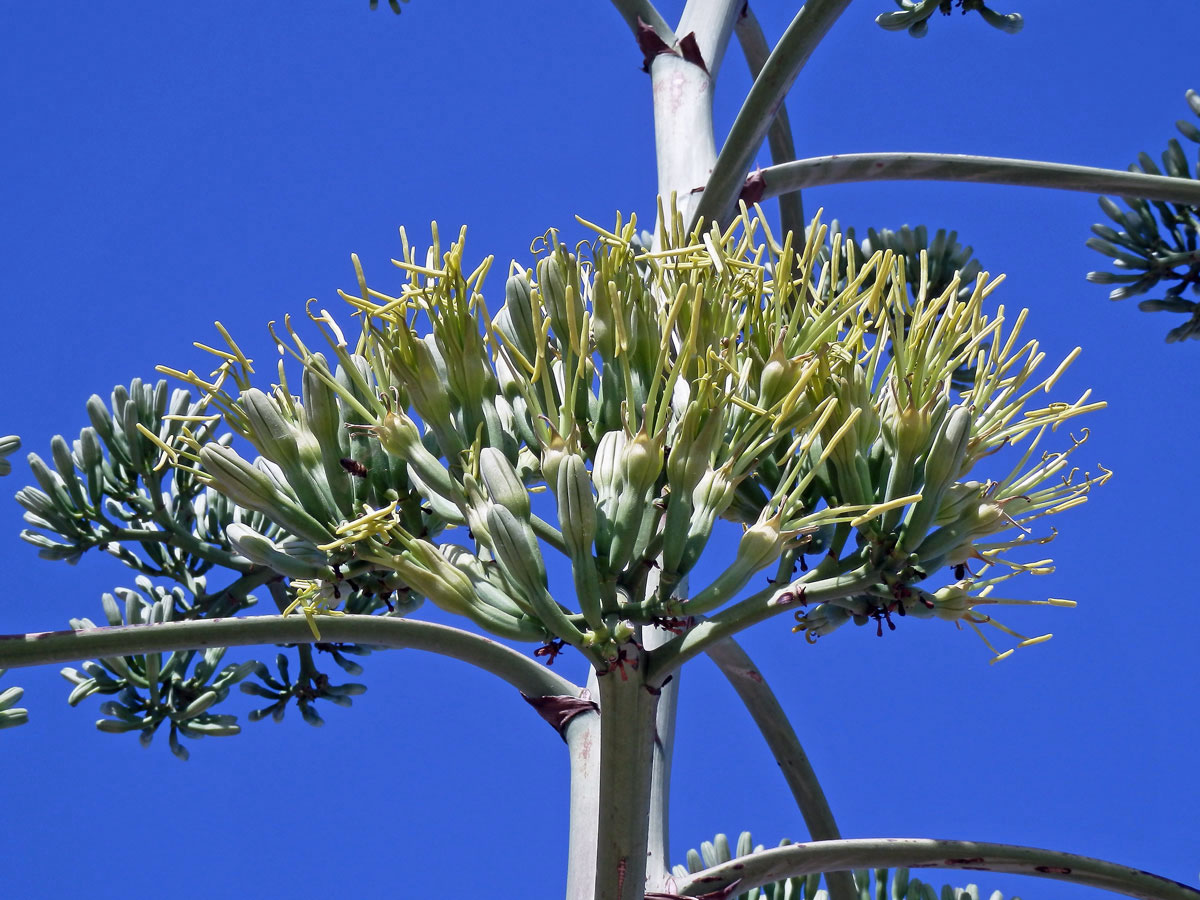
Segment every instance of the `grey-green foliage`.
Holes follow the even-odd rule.
[[[843,260],[841,271],[846,272],[852,264],[854,269],[860,269],[873,254],[880,251],[891,251],[904,259],[905,279],[910,294],[914,299],[920,290],[922,275],[922,253],[926,258],[929,297],[940,296],[957,277],[959,284],[957,298],[964,299],[970,296],[976,279],[983,269],[970,246],[959,243],[957,232],[938,228],[931,242],[926,225],[911,228],[906,224],[898,230],[868,228],[866,237],[859,240],[853,227],[842,228],[838,220],[831,223],[827,245],[819,256],[822,261],[828,259],[834,246],[840,250]]]
[[[14,706],[23,697],[23,688],[12,686],[0,692],[0,729],[18,726],[26,723],[28,719],[28,710]],[[0,677],[6,670],[0,669]]]
[[[908,295],[914,300],[920,295],[922,278],[927,278],[926,295],[934,298],[946,291],[957,277],[957,299],[964,301],[970,297],[976,280],[983,270],[979,260],[975,258],[973,247],[959,243],[957,232],[938,228],[931,241],[926,225],[919,225],[913,228],[905,224],[899,230],[867,228],[867,237],[859,240],[853,227],[843,228],[836,219],[831,223],[827,243],[818,256],[824,264],[836,250],[842,258],[839,268],[842,273],[860,269],[873,254],[880,251],[890,251],[903,259]],[[964,366],[955,372],[952,380],[955,387],[963,391],[970,387],[971,373]],[[922,269],[922,255],[926,261]]]
[[[138,425],[173,447],[208,441],[229,445],[230,435],[215,435],[216,422],[200,418],[206,411],[181,389],[169,394],[165,380],[153,385],[135,379],[128,388],[117,386],[108,405],[96,395],[86,405],[91,423],[72,444],[59,435],[51,441],[51,463],[31,453],[28,461],[37,483],[16,493],[30,527],[21,534],[43,557],[75,563],[91,548],[106,551],[135,573],[135,589],[119,587],[101,597],[106,624],[115,626],[226,617],[254,605],[253,591],[266,585],[279,608],[288,602],[277,572],[240,554],[226,538],[226,528],[237,523],[284,545],[295,539],[259,513],[239,506],[204,483],[193,470],[181,465],[160,466],[164,452]],[[316,663],[311,646],[296,647],[300,673],[295,682],[274,680],[255,659],[218,668],[226,651],[222,648],[91,660],[62,672],[73,687],[68,701],[74,706],[92,694],[109,694],[96,727],[108,733],[137,732],[146,745],[161,726],[168,725],[170,750],[183,760],[189,755],[178,739],[238,733],[236,716],[213,709],[227,698],[232,685],[255,673],[264,684],[243,683],[243,690],[272,697],[277,720],[288,701],[295,700],[306,720],[320,722],[312,704],[321,699],[346,707],[362,685],[334,685]],[[355,645],[316,645],[344,669],[356,675],[362,668],[344,656],[369,652]],[[347,588],[349,609],[367,613],[383,609],[390,600]],[[0,695],[0,724],[20,724],[25,711],[7,709],[21,696],[16,687]],[[14,438],[0,438],[0,453],[10,453],[19,446]],[[96,627],[88,618],[76,618],[70,624],[76,630]]]
[[[101,703],[100,710],[104,717],[97,721],[97,729],[109,733],[139,732],[141,743],[148,745],[160,726],[169,723],[169,746],[175,755],[186,761],[189,752],[180,744],[179,737],[229,736],[240,732],[234,715],[213,713],[210,708],[227,697],[231,685],[246,677],[256,664],[252,661],[216,668],[226,652],[225,648],[210,648],[205,651],[183,651],[105,658],[83,662],[83,671],[68,667],[61,672],[74,687],[67,701],[73,706],[95,693],[113,695],[116,699]],[[151,599],[136,591],[119,587],[114,594],[105,593],[101,600],[108,626],[155,624],[172,620],[184,597],[180,586],[169,591],[153,584],[144,576],[138,576],[136,583]],[[72,628],[79,630],[97,627],[90,619],[71,619]]]
[[[290,701],[295,700],[303,718],[309,725],[320,726],[325,722],[313,706],[314,700],[323,699],[340,706],[352,706],[352,697],[365,693],[366,687],[360,683],[331,684],[327,675],[315,669],[310,646],[301,645],[300,670],[295,680],[291,678],[289,657],[281,653],[276,656],[276,674],[272,674],[268,666],[263,663],[254,664],[253,672],[261,683],[246,681],[239,686],[243,692],[271,700],[268,706],[252,711],[249,715],[250,721],[258,721],[268,716],[277,722],[282,720]],[[346,658],[345,654],[364,655],[370,652],[369,648],[358,645],[318,642],[312,646],[319,652],[328,652],[336,663],[352,675],[362,673],[362,667]]]
[[[1163,283],[1167,285],[1161,297],[1140,301],[1139,309],[1149,312],[1165,311],[1188,315],[1187,321],[1166,333],[1168,343],[1200,337],[1200,304],[1183,296],[1185,291],[1200,296],[1200,248],[1196,237],[1200,226],[1200,206],[1147,200],[1139,198],[1121,198],[1127,210],[1106,196],[1099,199],[1102,210],[1118,227],[1100,224],[1092,225],[1093,237],[1087,240],[1087,246],[1111,258],[1116,272],[1090,272],[1087,277],[1093,283],[1114,285],[1108,298],[1118,300],[1150,292]],[[1172,138],[1161,156],[1162,168],[1145,152],[1139,154],[1138,162],[1129,166],[1131,171],[1182,178],[1200,178],[1200,154],[1194,173],[1179,140]],[[1200,145],[1200,128],[1192,121],[1181,119],[1176,124],[1183,138]],[[1200,118],[1200,94],[1189,89],[1186,99],[1193,113]]]
[[[981,0],[894,0],[901,10],[880,14],[876,19],[877,24],[888,30],[907,30],[912,37],[924,37],[928,31],[928,21],[936,11],[948,16],[956,5],[965,16],[968,11],[976,11],[990,25],[1009,34],[1014,34],[1020,31],[1023,25],[1023,18],[1019,13],[1001,14],[993,11]]]
[[[853,875],[859,900],[978,900],[982,895],[973,883],[963,887],[948,885],[937,888],[911,876],[908,868],[900,868],[891,873],[887,868],[854,870]],[[761,852],[765,849],[763,844],[754,845],[751,832],[745,831],[738,838],[736,853],[732,853],[726,834],[718,834],[711,842],[705,841],[698,850],[688,850],[686,865],[678,865],[672,870],[676,877],[682,878],[739,857]],[[822,875],[815,873],[804,877],[795,877],[757,887],[736,896],[736,900],[828,900],[828,892],[820,887]],[[988,895],[988,900],[1004,900],[1004,895],[998,890]],[[794,842],[785,838],[777,846],[786,846]]]
[[[6,458],[20,448],[20,441],[18,437],[14,435],[8,435],[4,436],[0,436],[0,476],[4,476],[11,473],[11,462]]]
[[[0,729],[17,726],[27,722],[28,716],[26,709],[15,707],[23,695],[23,688],[13,686],[6,689],[0,693]],[[20,439],[14,435],[0,436],[0,476],[11,474],[11,464],[6,457],[20,448]],[[4,675],[4,670],[0,669],[0,676]]]

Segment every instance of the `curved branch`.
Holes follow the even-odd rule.
[[[736,884],[739,892],[779,880],[812,873],[867,868],[899,867],[961,869],[1028,875],[1082,884],[1146,900],[1198,900],[1200,890],[1151,873],[1088,857],[1056,851],[985,842],[884,838],[819,842],[790,845],[740,857],[677,880],[675,892],[684,895],[715,891],[723,886]]]
[[[849,4],[851,0],[808,0],[790,24],[767,59],[740,109],[708,179],[701,199],[688,226],[689,231],[701,216],[707,221],[723,222],[730,216],[740,194],[747,171],[790,87],[816,47]]]
[[[229,618],[24,634],[0,635],[0,669],[69,662],[82,659],[212,647],[313,643],[313,636],[304,616],[283,617],[278,615]],[[321,616],[320,622],[323,641],[357,643],[392,649],[420,649],[463,660],[499,677],[529,696],[579,695],[579,688],[534,660],[496,641],[453,627],[407,619],[363,615]]]
[[[707,654],[730,682],[763,735],[790,789],[812,838],[817,841],[838,840],[841,836],[823,790],[792,726],[773,692],[744,649],[732,638],[727,638],[708,647]],[[828,872],[827,879],[831,900],[855,900],[858,895],[850,872]]]
[[[765,182],[764,199],[809,187],[845,183],[894,180],[932,180],[1042,187],[1200,205],[1200,180],[1031,160],[937,153],[881,152],[835,155],[799,160],[763,169],[761,175]]]
[[[770,50],[761,27],[750,6],[746,4],[735,25],[735,32],[753,79],[758,77],[769,56]],[[777,165],[795,160],[796,156],[793,136],[785,104],[781,104],[769,125],[767,137],[772,162]],[[795,232],[797,242],[803,241],[805,222],[800,191],[796,190],[779,195],[781,233]]]
[[[652,27],[665,44],[672,45],[676,42],[674,32],[654,6],[651,0],[612,0],[614,6],[625,21],[637,39],[639,35],[638,19]]]
[[[717,642],[770,617],[805,604],[814,605],[859,594],[879,579],[879,569],[864,565],[850,572],[810,581],[801,579],[782,587],[774,584],[726,608],[710,618],[701,621],[681,636],[654,650],[647,653],[647,683],[659,686],[686,661],[704,652]],[[806,578],[818,571],[813,569]]]

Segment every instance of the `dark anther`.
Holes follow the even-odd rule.
[[[954,566],[954,575],[957,581],[965,578],[967,569],[965,563],[961,563]]]
[[[547,657],[546,662],[548,666],[552,665],[555,659],[565,648],[565,641],[557,638],[546,643],[541,647],[534,651],[534,657]]]
[[[869,615],[877,621],[877,636],[882,638],[883,632],[883,624],[886,620],[889,630],[893,631],[897,628],[889,616],[894,606],[883,609],[875,609]]]
[[[793,563],[793,574],[796,574],[797,569],[801,572],[806,572],[809,570],[803,555],[799,555],[797,562]]]
[[[394,591],[389,590],[378,596],[383,601],[387,607],[389,612],[395,612],[395,607],[389,599]]]
[[[352,476],[358,478],[365,478],[368,473],[367,467],[360,462],[350,458],[341,458],[339,461],[344,470]]]

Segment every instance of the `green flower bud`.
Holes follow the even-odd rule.
[[[481,478],[493,501],[504,507],[520,520],[528,521],[531,514],[530,500],[528,491],[511,464],[501,451],[493,447],[483,447],[479,454],[479,469]]]

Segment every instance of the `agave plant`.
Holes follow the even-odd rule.
[[[999,303],[999,284],[952,232],[921,227],[856,232],[801,217],[799,187],[901,175],[1134,193],[1158,204],[1194,202],[1197,188],[1171,151],[1168,177],[1015,160],[890,153],[795,160],[782,103],[788,86],[848,0],[810,0],[771,52],[744,3],[689,3],[676,33],[647,0],[615,0],[652,80],[659,115],[659,203],[652,231],[619,214],[611,228],[579,219],[587,239],[575,244],[550,228],[505,273],[502,296],[490,295],[492,256],[468,261],[464,230],[419,248],[402,228],[397,278],[375,279],[354,256],[356,288],[270,330],[279,359],[261,366],[219,322],[212,372],[165,365],[158,370],[179,386],[135,380],[87,403],[90,426],[29,459],[36,485],[20,491],[29,541],[44,557],[75,563],[92,550],[113,555],[136,575],[101,598],[105,624],[75,617],[70,632],[21,636],[0,646],[4,665],[95,658],[63,670],[73,705],[101,694],[99,729],[149,742],[161,731],[175,756],[188,759],[183,739],[236,735],[241,727],[225,705],[235,686],[258,701],[250,720],[281,719],[292,705],[314,726],[329,706],[350,706],[366,686],[333,680],[325,662],[357,678],[363,657],[380,648],[419,648],[468,661],[510,683],[567,743],[572,768],[567,896],[596,899],[978,897],[976,887],[932,889],[906,867],[987,869],[1057,878],[1155,897],[1192,896],[1189,889],[1133,869],[1063,853],[979,842],[842,838],[797,737],[736,635],[771,618],[803,655],[850,622],[875,635],[942,621],[981,637],[994,663],[1051,636],[1020,633],[992,616],[996,606],[1072,607],[1017,578],[1052,573],[1050,517],[1079,506],[1111,473],[1075,467],[1089,427],[1073,421],[1105,406],[1088,392],[1064,394],[1059,382],[1080,349],[1054,362],[1023,332],[1027,314]],[[683,665],[706,653],[733,683],[781,766],[812,840],[765,849],[743,833],[734,852],[722,835],[668,872],[667,794],[675,695]],[[756,79],[719,154],[712,133],[712,91],[725,45],[736,30]],[[991,26],[1013,34],[1023,21],[973,0],[902,0],[878,24],[921,37],[936,13],[975,12]],[[24,721],[12,688],[0,694],[0,726]],[[273,658],[227,661],[234,646],[274,644]],[[751,159],[769,133],[775,165],[751,172]],[[563,677],[562,652],[586,662],[586,680]],[[785,195],[775,230],[757,202]],[[1134,244],[1134,210],[1113,246]],[[16,445],[0,438],[0,475]],[[1173,257],[1188,249],[1181,217]]]

